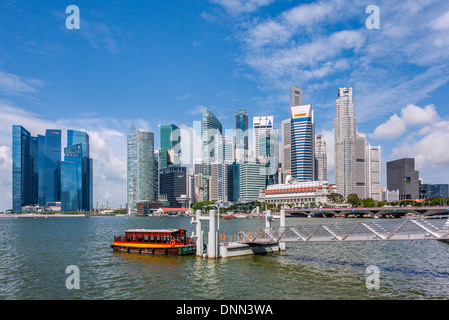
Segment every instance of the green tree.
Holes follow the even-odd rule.
[[[352,193],[347,196],[347,202],[351,204],[353,206],[357,206],[361,204],[361,200],[356,193]]]
[[[331,202],[339,204],[343,203],[344,199],[343,195],[342,195],[338,193],[332,193],[328,195],[327,196],[327,197]]]

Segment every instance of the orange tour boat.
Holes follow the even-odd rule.
[[[125,231],[125,236],[114,236],[114,242],[111,246],[114,250],[128,252],[158,254],[164,254],[187,255],[196,253],[196,246],[195,241],[190,237],[186,237],[186,229],[161,229],[157,230],[139,229],[131,229]]]

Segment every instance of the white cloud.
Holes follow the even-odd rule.
[[[427,126],[420,134],[412,134],[406,137],[400,145],[393,149],[390,159],[395,159],[405,157],[412,157],[416,159],[416,166],[418,170],[422,168],[431,167],[440,169],[449,167],[449,154],[447,151],[447,147],[449,139],[449,121],[440,121],[434,125]]]
[[[292,83],[303,87],[305,94],[314,97],[322,97],[322,91],[330,86],[353,86],[356,102],[356,116],[359,124],[369,121],[383,119],[388,114],[399,111],[406,103],[416,103],[449,81],[449,39],[447,35],[449,4],[446,0],[416,1],[391,1],[381,0],[376,4],[381,10],[381,30],[367,30],[364,23],[368,15],[365,11],[367,5],[364,1],[332,0],[329,1],[317,1],[307,4],[294,5],[275,16],[259,16],[238,25],[235,38],[242,41],[242,56],[238,57],[238,62],[246,64],[255,74],[251,77],[258,80],[258,86],[267,93],[272,95],[278,104],[285,103],[277,98],[281,93],[288,96],[288,88]],[[335,107],[332,99],[327,99],[324,107],[329,108]]]
[[[431,26],[436,30],[445,30],[449,29],[449,11],[447,11],[444,13],[436,19],[431,22]]]
[[[268,5],[276,0],[214,0],[214,2],[224,7],[230,14],[235,15],[246,13],[254,12],[261,7]]]
[[[186,112],[189,114],[192,115],[199,115],[203,113],[203,111],[207,109],[207,108],[201,105],[198,105],[196,106],[192,109]]]
[[[34,79],[26,79],[17,75],[4,72],[0,71],[0,89],[3,93],[7,94],[16,95],[29,93],[33,93],[37,92],[36,87],[39,87],[43,85],[42,81]]]
[[[400,111],[401,116],[394,114],[385,122],[376,127],[371,137],[375,139],[383,139],[392,140],[404,134],[407,130],[407,126],[423,126],[436,124],[441,119],[437,113],[434,105],[428,105],[422,108],[413,104],[409,104]]]
[[[396,114],[392,115],[386,122],[378,126],[374,131],[371,137],[375,139],[394,139],[406,132],[406,125],[402,119]]]
[[[425,125],[434,123],[440,119],[435,109],[435,105],[428,105],[423,108],[410,103],[407,107],[401,110],[401,117],[407,125]]]
[[[295,76],[295,78],[302,79],[301,75],[304,74],[308,79],[316,77],[321,78],[332,70],[337,70],[343,66],[343,61],[345,66],[350,62],[347,59],[341,60],[340,54],[345,50],[359,50],[363,45],[365,41],[365,37],[363,33],[357,30],[344,30],[333,33],[327,37],[323,37],[311,42],[283,49],[276,50],[271,54],[262,55],[257,51],[251,54],[247,59],[248,64],[271,79],[275,79],[284,76]],[[337,68],[329,68],[333,65],[337,66]],[[339,59],[334,61],[335,57]]]

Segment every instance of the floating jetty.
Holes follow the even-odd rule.
[[[270,241],[265,243],[260,241],[252,243],[243,243],[240,241],[230,242],[226,242],[226,237],[224,234],[220,235],[221,243],[219,240],[219,226],[216,222],[216,217],[215,210],[210,210],[208,216],[202,216],[202,211],[197,209],[195,217],[193,217],[191,223],[196,225],[196,231],[192,234],[192,238],[196,239],[197,249],[196,255],[211,259],[232,257],[283,251],[285,250],[285,243],[281,243]],[[276,216],[271,215],[270,210],[267,210],[265,217],[266,224],[265,225],[266,228],[271,228],[271,224],[274,219],[280,219],[280,227],[285,227],[285,211],[282,209],[280,215]],[[204,234],[202,229],[202,221],[209,221],[208,242],[206,246],[203,242]],[[199,249],[204,247],[206,248],[206,253]]]

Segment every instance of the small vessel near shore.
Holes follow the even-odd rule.
[[[154,230],[144,229],[131,229],[125,231],[125,236],[114,236],[114,242],[111,246],[111,248],[117,251],[139,253],[160,254],[187,255],[196,253],[196,242],[190,237],[186,237],[186,229],[158,229]]]

